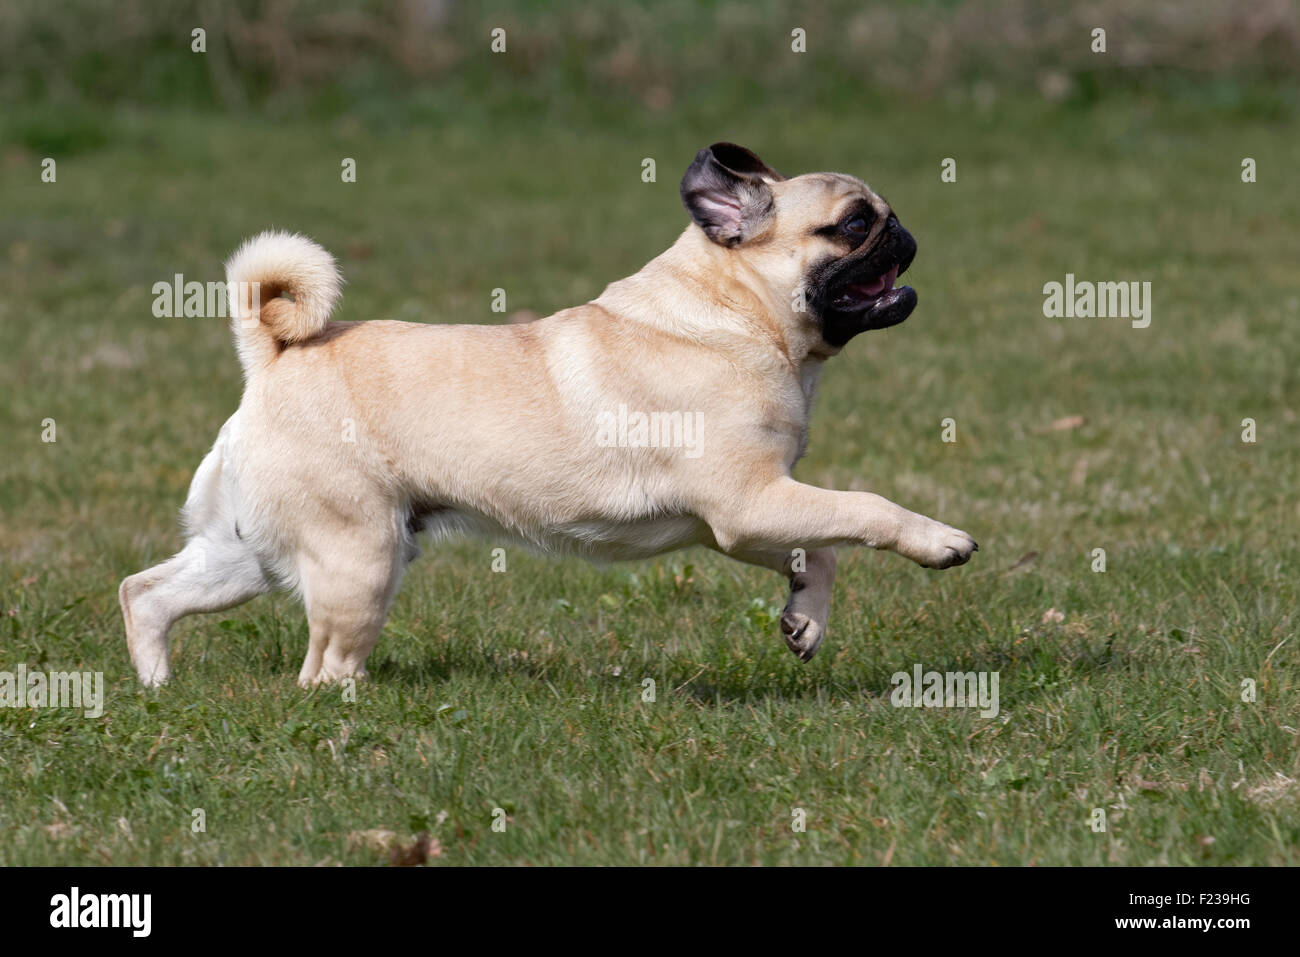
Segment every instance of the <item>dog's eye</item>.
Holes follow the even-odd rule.
[[[816,233],[831,240],[847,241],[855,248],[865,240],[875,220],[874,214],[869,210],[857,213],[847,214],[845,218],[816,229]]]

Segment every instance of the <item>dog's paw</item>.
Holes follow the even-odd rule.
[[[330,686],[340,684],[345,681],[354,680],[362,680],[369,677],[369,672],[363,667],[357,670],[349,670],[345,668],[331,669],[326,666],[320,666],[316,671],[311,671],[305,663],[303,668],[298,677],[298,684],[302,689],[310,690],[323,685]]]
[[[785,641],[790,650],[806,663],[814,656],[825,635],[824,626],[803,613],[786,610],[780,619],[780,630]]]
[[[922,516],[917,516],[918,520],[905,530],[896,550],[902,555],[927,568],[944,569],[966,563],[979,546],[968,533]]]

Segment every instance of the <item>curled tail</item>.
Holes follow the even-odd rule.
[[[320,246],[303,235],[269,231],[245,241],[225,264],[236,349],[248,378],[273,361],[286,346],[309,340],[323,331],[341,292],[342,279],[333,258]]]

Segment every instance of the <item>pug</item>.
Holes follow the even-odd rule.
[[[330,320],[342,283],[332,256],[306,237],[268,231],[244,243],[226,264],[234,341],[246,381],[243,397],[194,475],[182,513],[187,543],[175,557],[123,580],[119,593],[130,655],[142,683],[155,686],[169,678],[168,632],[181,616],[230,608],[277,587],[300,595],[309,623],[309,643],[298,681],[305,686],[362,675],[418,539],[468,533],[598,560],[635,560],[698,544],[786,575],[791,589],[779,629],[788,648],[806,663],[826,636],[838,545],[887,549],[934,570],[964,564],[978,547],[969,534],[866,492],[829,490],[799,482],[791,471],[805,450],[812,407],[823,365],[857,335],[905,321],[918,303],[914,289],[896,284],[913,261],[917,245],[887,202],[850,174],[814,173],[784,178],[740,145],[719,143],[699,151],[681,181],[681,196],[691,221],[673,245],[632,276],[613,282],[593,301],[527,324],[486,326]]]

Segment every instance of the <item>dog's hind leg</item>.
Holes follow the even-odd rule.
[[[299,684],[305,687],[366,675],[365,663],[380,634],[409,556],[408,543],[397,530],[354,527],[342,536],[335,534],[299,554],[299,578],[309,626],[309,649],[299,676]]]
[[[190,614],[220,611],[242,603],[269,590],[270,586],[254,553],[232,535],[233,541],[220,540],[200,533],[192,538],[181,552],[162,563],[125,579],[119,588],[119,599],[126,627],[128,649],[141,682],[147,686],[162,684],[170,675],[168,656],[168,635],[173,622]]]
[[[160,685],[171,675],[168,659],[168,634],[175,621],[190,614],[220,611],[242,603],[272,589],[256,554],[239,531],[237,502],[239,497],[232,470],[227,468],[231,433],[237,418],[232,417],[221,429],[216,442],[195,472],[184,508],[184,523],[189,530],[185,547],[169,560],[123,580],[118,593],[126,630],[128,649],[142,683],[148,686]]]
[[[780,621],[780,630],[789,649],[806,663],[813,657],[826,634],[836,567],[836,556],[833,548],[826,547],[808,550],[773,550],[747,549],[726,552],[729,556],[745,562],[779,571],[790,580],[790,595]]]

